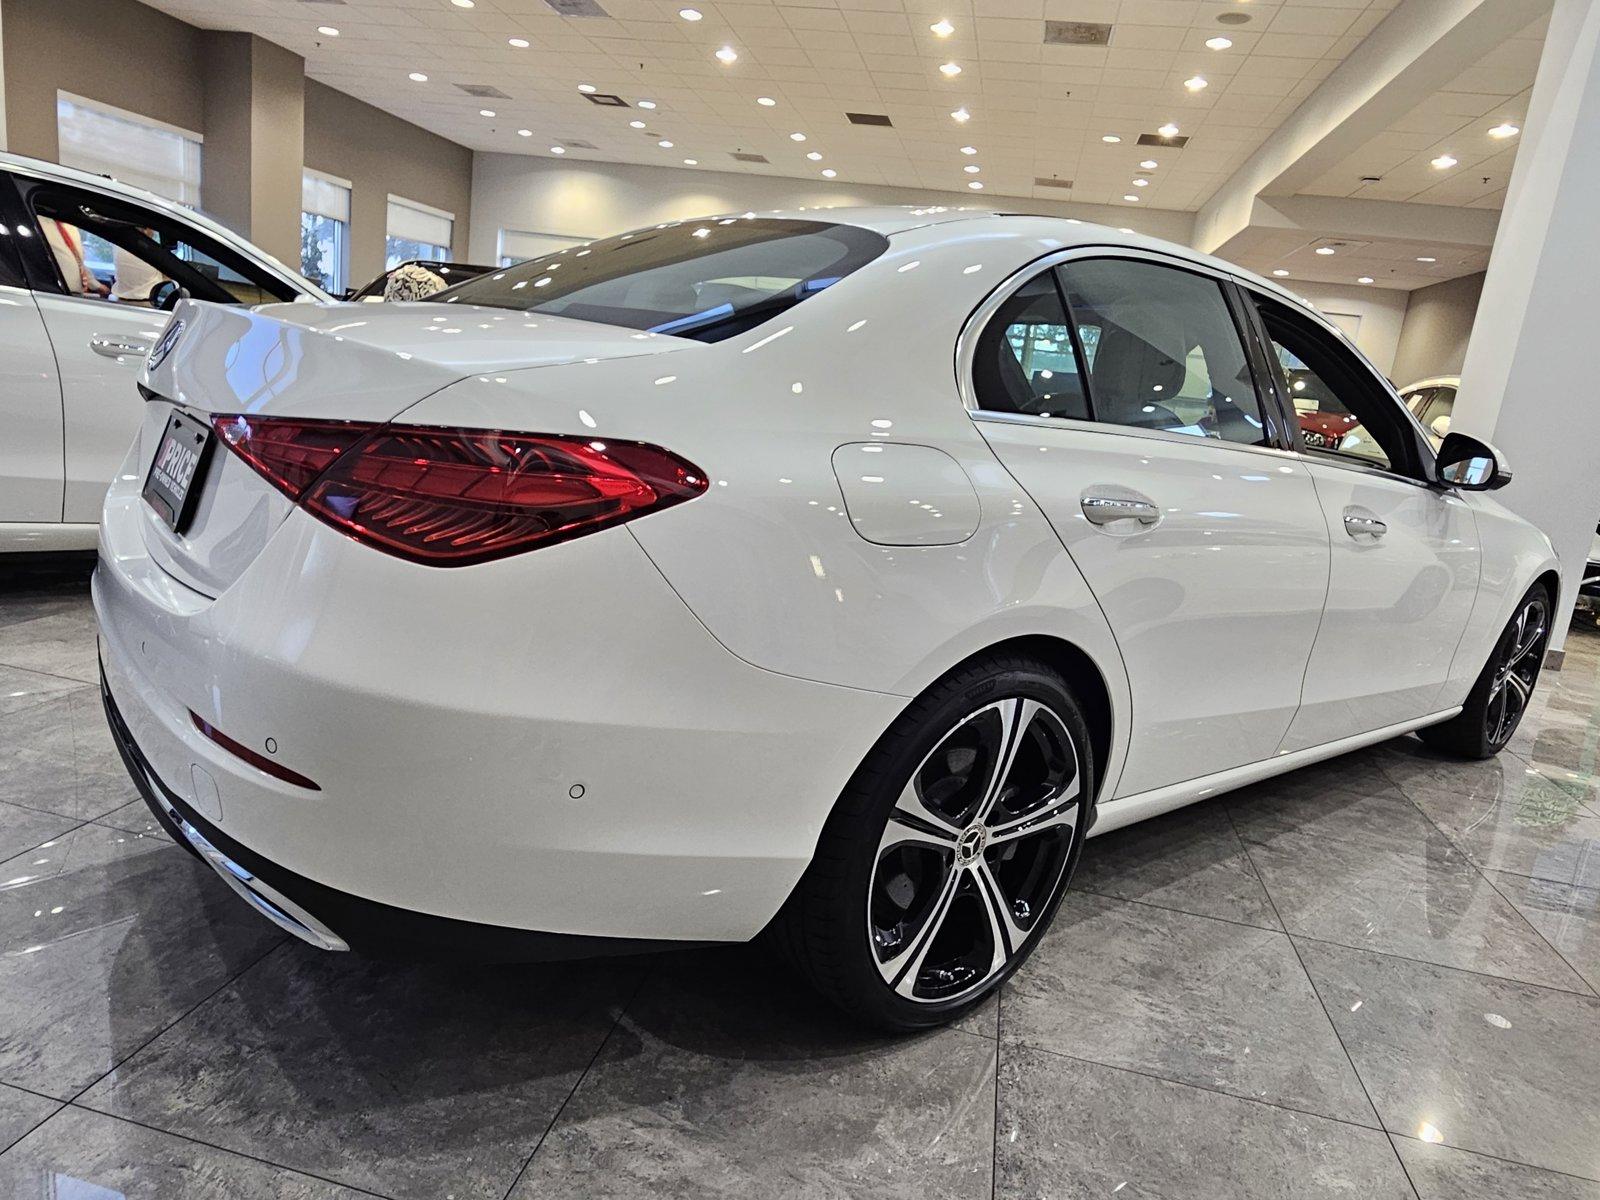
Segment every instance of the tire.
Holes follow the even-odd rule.
[[[1436,750],[1469,759],[1486,759],[1498,753],[1516,732],[1538,679],[1549,637],[1552,603],[1546,586],[1536,583],[1522,598],[1469,693],[1461,713],[1447,721],[1418,731],[1422,741]]]
[[[1087,724],[1071,687],[1057,672],[1023,656],[998,654],[963,665],[936,683],[901,714],[858,768],[823,828],[814,859],[767,932],[779,950],[817,991],[859,1021],[898,1032],[925,1029],[953,1021],[983,1001],[1025,960],[1054,915],[1078,861],[1095,788],[1095,770]]]

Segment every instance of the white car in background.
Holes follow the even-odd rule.
[[[144,405],[135,385],[142,364],[182,292],[201,300],[243,305],[330,298],[313,284],[229,230],[180,204],[100,176],[21,156],[0,153],[0,552],[91,550],[106,488],[138,427]]]
[[[143,426],[107,497],[95,583],[107,716],[130,771],[159,819],[247,901],[296,936],[328,949],[530,957],[771,936],[825,995],[864,1020],[903,1030],[947,1022],[979,1002],[1024,960],[1051,919],[1086,837],[1409,730],[1453,754],[1493,755],[1514,732],[1543,659],[1557,569],[1547,538],[1486,496],[1510,476],[1491,446],[1453,434],[1438,455],[1392,389],[1328,322],[1276,285],[1177,246],[1061,219],[930,208],[747,214],[647,228],[496,271],[417,304],[230,307],[185,301],[148,365]],[[1324,409],[1342,402],[1371,435],[1359,454],[1304,447],[1284,369],[1290,360]]]
[[[1400,389],[1400,397],[1423,427],[1436,449],[1450,430],[1454,404],[1461,383],[1460,376],[1441,376],[1418,381]]]

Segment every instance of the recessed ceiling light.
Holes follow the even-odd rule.
[[[977,164],[967,164],[963,169],[965,173],[974,174],[979,172],[982,168]]]
[[[635,119],[629,122],[630,127],[636,129],[646,129],[646,124],[644,121]]]
[[[1158,164],[1156,160],[1151,160],[1147,159],[1142,161],[1139,165],[1142,169],[1149,170],[1153,170],[1157,168]]]
[[[533,130],[524,128],[517,131],[518,135],[524,137],[531,137],[533,134]]]
[[[1142,178],[1137,178],[1132,181],[1133,186],[1142,188],[1149,186],[1149,180]]]
[[[1208,48],[1215,51],[1221,51],[1231,48],[1233,44],[1230,38],[1218,36],[1206,40],[1204,44]]]
[[[1509,122],[1505,122],[1488,130],[1488,135],[1499,140],[1512,137],[1520,133],[1520,127]]]
[[[771,97],[762,96],[757,98],[756,102],[760,105],[766,107],[772,107],[776,105],[777,101]]]
[[[466,9],[470,9],[475,7],[476,0],[451,0],[451,3],[458,8]]]
[[[976,147],[969,145],[960,148],[960,154],[971,156],[977,153]]]
[[[951,112],[950,116],[959,123],[965,123],[970,119],[971,114],[964,106]]]
[[[1437,257],[1426,256],[1420,256],[1415,260],[1420,263],[1437,263]]]
[[[690,22],[697,22],[703,19],[703,14],[698,10],[691,8],[679,9],[678,15],[683,19]]]
[[[508,44],[513,47],[521,49],[528,48],[530,44],[528,40],[520,37],[508,38]]]
[[[939,66],[939,72],[948,78],[952,78],[958,75],[962,72],[961,66],[954,62],[947,62]]]
[[[427,82],[428,78],[426,74],[419,72],[410,72],[409,79],[415,82]]]
[[[698,165],[698,160],[691,158],[685,158],[683,161],[684,165],[693,166]]]
[[[656,102],[649,100],[640,100],[636,102],[639,108],[647,110],[655,110],[657,106]]]
[[[1281,268],[1272,270],[1272,274],[1277,277],[1286,277],[1291,273],[1287,270]]]
[[[930,31],[938,37],[943,38],[949,37],[954,31],[954,25],[947,19],[943,19],[929,26]]]
[[[1431,160],[1431,165],[1436,169],[1448,169],[1458,165],[1458,160],[1454,157],[1448,154],[1444,154]]]
[[[588,83],[582,83],[578,85],[578,89],[581,93],[588,94],[593,94],[597,92],[596,86]]]
[[[338,37],[341,33],[336,27],[326,26],[318,26],[317,33],[330,37]]]
[[[807,159],[813,161],[820,161],[824,156],[818,151],[811,151],[806,154]]]
[[[1315,253],[1324,256],[1330,256],[1336,253],[1334,247],[1325,246],[1315,248]]]
[[[730,46],[724,45],[715,52],[715,57],[725,64],[730,64],[736,61],[738,57],[737,52]]]
[[[480,109],[480,116],[488,118],[495,117],[497,114],[495,110],[484,109]]]
[[[1367,276],[1358,277],[1357,282],[1365,285],[1374,283],[1373,277]]]
[[[1122,140],[1120,136],[1113,134],[1107,134],[1101,136],[1101,142],[1109,144],[1119,144]]]
[[[806,135],[802,132],[795,131],[789,135],[791,141],[800,142],[804,142],[806,139]]]
[[[1185,80],[1184,85],[1186,89],[1192,92],[1197,92],[1202,90],[1209,86],[1207,81],[1203,76],[1195,75]]]
[[[824,168],[821,173],[824,178],[835,178],[837,174],[837,171],[831,168]]]
[[[550,147],[550,153],[558,155],[562,155],[566,153],[565,147],[557,145]]]
[[[1138,194],[1130,194],[1132,193],[1123,195],[1123,200],[1127,202],[1138,202],[1139,198]]]
[[[659,147],[668,149],[673,148],[674,144],[671,140],[666,139],[662,139],[657,142]]]
[[[1180,130],[1177,124],[1168,122],[1157,129],[1157,133],[1164,138],[1173,138],[1179,135]]]
[[[984,184],[980,181],[973,180],[968,183],[968,188],[974,190],[983,190]]]

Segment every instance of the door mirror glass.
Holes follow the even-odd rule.
[[[1497,452],[1490,444],[1458,432],[1449,432],[1444,439],[1436,461],[1437,479],[1443,484],[1468,490],[1487,490],[1499,488],[1510,482],[1511,475]]]

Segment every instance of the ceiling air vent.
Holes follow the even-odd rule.
[[[348,0],[299,0],[303,3],[314,4],[345,5]]]
[[[1069,189],[1073,188],[1073,181],[1052,177],[1035,177],[1034,182],[1035,187],[1048,188]]]
[[[748,152],[731,152],[731,157],[738,161],[750,163],[768,163],[771,161],[765,156],[760,154]]]
[[[561,143],[565,147],[573,149],[592,150],[599,149],[594,143],[580,139],[572,139],[563,139]]]
[[[594,0],[546,0],[547,4],[558,14],[565,17],[606,17],[610,15]]]
[[[850,123],[857,125],[892,127],[891,119],[887,115],[866,113],[846,112],[846,116]]]
[[[1241,25],[1250,22],[1252,18],[1250,14],[1236,11],[1228,11],[1220,14],[1216,17],[1217,22],[1227,25]]]
[[[1108,23],[1048,20],[1044,24],[1044,45],[1108,46],[1113,26]]]
[[[491,85],[475,83],[458,83],[454,85],[461,91],[468,95],[479,98],[511,99],[508,94]]]
[[[1182,149],[1189,139],[1187,135],[1180,135],[1166,138],[1158,133],[1146,133],[1140,135],[1137,140],[1137,144],[1141,146],[1153,146],[1175,148]]]
[[[592,103],[602,106],[613,107],[629,107],[628,103],[618,95],[603,93],[585,93],[586,98]]]

